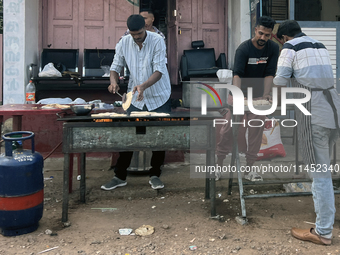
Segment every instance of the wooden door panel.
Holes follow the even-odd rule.
[[[109,0],[87,0],[81,2],[79,6],[80,14],[80,19],[79,40],[80,38],[79,47],[80,53],[82,54],[84,49],[91,49],[98,48],[100,49],[109,48],[110,46],[108,38],[109,36]]]
[[[179,46],[178,48],[179,60],[183,54],[183,50],[187,49],[191,49],[191,44],[193,36],[193,32],[191,28],[182,28],[181,26],[181,34],[179,37]]]
[[[44,15],[47,19],[42,23],[47,24],[48,29],[47,31],[48,35],[43,35],[43,48],[64,48],[66,49],[77,48],[78,44],[78,0],[52,0],[44,2],[48,15]]]
[[[52,46],[51,48],[68,49],[72,49],[73,47],[73,36],[74,34],[72,25],[54,25],[53,27],[52,36],[53,34],[52,44],[51,42]]]
[[[105,38],[104,33],[105,35],[105,30],[104,26],[86,26],[84,29],[84,39],[85,37],[84,44],[84,49],[94,49],[96,48],[101,49],[105,49],[107,45],[104,42]]]
[[[119,39],[127,29],[126,20],[131,14],[139,12],[139,8],[125,0],[43,0],[43,43],[42,47],[47,48],[49,44],[51,48],[78,48],[81,55],[84,47],[99,48],[107,48],[114,49]]]
[[[178,20],[181,24],[186,23],[192,24],[193,22],[192,18],[193,14],[192,12],[193,8],[193,6],[197,0],[178,0]]]
[[[104,0],[95,0],[97,1],[89,0],[85,0],[84,3],[85,9],[84,16],[84,20],[89,21],[104,21],[104,9],[106,6],[107,2],[106,0],[104,4]]]
[[[139,8],[137,7],[125,0],[110,0],[110,32],[111,30],[110,39],[110,43],[111,47],[115,48],[116,45],[120,38],[125,32],[127,28],[126,22],[128,17],[133,14],[138,14],[139,12]]]
[[[221,51],[220,52],[221,45],[223,48],[223,41],[222,41],[219,39],[220,35],[220,30],[216,29],[203,29],[202,34],[202,40],[203,40],[205,44],[205,48],[214,48],[215,50],[216,59],[218,57]]]
[[[177,52],[178,44],[178,9],[177,11],[178,0],[168,0],[167,16],[168,24],[167,46],[168,66],[171,84],[178,84],[178,72],[179,68],[178,61],[178,50]]]
[[[50,5],[51,9],[52,8],[53,20],[73,20],[74,16],[73,7],[73,0],[53,0],[48,2],[52,3]]]
[[[220,18],[221,14],[220,7],[221,7],[220,3],[224,1],[218,0],[210,0],[208,1],[202,1],[202,8],[200,9],[202,17],[202,23],[205,24],[215,24],[215,25],[220,23]]]
[[[212,0],[208,2],[203,0],[198,0],[199,9],[198,18],[198,38],[203,40],[206,48],[214,48],[215,50],[216,57],[218,57],[220,53],[224,52],[224,44],[226,43],[224,39],[224,31],[226,27],[225,24],[225,14],[224,10],[225,6],[225,2],[220,0]]]

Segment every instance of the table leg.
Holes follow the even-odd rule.
[[[228,195],[231,195],[232,190],[233,178],[233,171],[230,171],[229,176],[228,193]],[[237,147],[236,146],[233,146],[232,151],[231,161],[230,166],[235,166],[235,158],[237,150]],[[234,136],[233,144],[234,145],[235,141],[235,137]]]
[[[21,130],[22,128],[22,116],[20,115],[13,115],[13,131],[23,131]]]
[[[80,175],[81,175],[81,158],[80,154],[77,154],[77,160],[78,170],[77,174]]]
[[[205,185],[205,199],[210,199],[211,197],[211,193],[212,195],[210,188],[210,174],[207,170],[206,174]],[[210,159],[209,158],[209,154],[207,150],[206,155],[206,164],[207,166],[210,164],[208,163]]]
[[[296,170],[295,174],[298,175],[299,173],[298,169],[297,171],[299,164],[300,166],[299,159],[299,154],[298,139],[298,131],[297,128],[294,134],[293,132],[295,143],[295,162]],[[296,128],[298,127],[294,127],[294,129]]]
[[[86,187],[86,173],[85,169],[86,165],[86,155],[85,153],[81,153],[79,159],[80,157],[80,169],[81,173],[80,186],[80,202],[81,202],[85,203]]]
[[[62,222],[67,222],[68,220],[68,208],[69,190],[69,171],[70,171],[69,167],[70,155],[67,153],[65,153],[64,156],[64,164],[63,183],[63,195],[62,214]]]
[[[72,193],[72,189],[73,177],[73,169],[74,155],[75,154],[71,153],[69,155],[69,193]]]
[[[210,180],[208,172],[206,175],[205,188],[205,199],[210,199]]]
[[[242,174],[240,170],[240,163],[238,147],[238,124],[237,126],[236,124],[232,126],[233,136],[233,152],[236,165],[237,173],[238,177],[238,181],[240,197],[242,214],[242,216],[246,221],[246,213],[245,200],[243,196],[243,185]],[[235,117],[233,114],[232,119],[233,117],[233,122],[236,123],[240,121],[240,116],[236,115]]]
[[[215,217],[217,216],[216,211],[216,183],[214,173],[210,173],[209,179],[209,189],[211,212],[211,217]],[[206,160],[207,166],[214,166],[215,164],[215,159],[214,150],[208,150],[207,152],[207,156]]]
[[[334,155],[333,162],[333,168],[336,163],[336,144],[335,142],[333,149],[333,157]]]
[[[3,117],[3,115],[0,115],[0,142],[2,139],[2,135],[1,137],[2,131]],[[0,144],[0,154],[1,152],[1,142]]]

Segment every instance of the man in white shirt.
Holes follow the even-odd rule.
[[[171,94],[171,86],[168,72],[166,66],[165,56],[166,48],[163,37],[153,32],[146,31],[144,18],[140,15],[131,15],[127,21],[127,25],[130,31],[130,35],[124,37],[118,42],[113,62],[110,69],[110,84],[108,88],[109,92],[114,94],[120,89],[118,83],[119,74],[126,63],[130,71],[128,91],[132,91],[133,95],[131,105],[126,112],[130,113],[133,111],[171,112],[170,96]],[[129,167],[133,153],[131,150],[127,152],[120,152],[115,169],[115,175],[112,180],[101,187],[104,190],[111,190],[126,185],[127,168]],[[149,182],[153,189],[160,189],[165,186],[160,179],[161,170],[160,168],[163,164],[165,156],[165,151],[154,151],[151,160],[150,178]]]
[[[153,11],[150,9],[141,9],[140,11],[140,15],[144,17],[145,23],[145,27],[147,31],[155,32],[156,33],[160,35],[164,40],[166,39],[164,34],[158,29],[154,26],[153,25],[154,19],[155,19]],[[130,30],[128,29],[123,35],[122,37],[130,34]]]

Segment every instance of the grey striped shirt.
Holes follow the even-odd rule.
[[[289,41],[284,44],[278,61],[276,76],[273,81],[275,85],[281,86],[285,86],[288,84],[291,77],[295,78],[297,82],[311,89],[326,89],[334,86],[334,80],[330,57],[328,51],[322,43],[301,33],[295,36],[295,38]],[[311,106],[311,115],[312,113],[311,124],[322,126],[322,127],[335,129],[336,127],[332,108],[322,91],[312,91]],[[336,89],[331,89],[330,92],[338,112],[338,118],[340,121],[340,102],[337,90]]]
[[[110,70],[120,73],[125,63],[128,67],[130,72],[128,91],[130,91],[136,86],[141,84],[147,80],[155,71],[159,71],[162,75],[161,79],[153,85],[148,88],[144,91],[144,98],[141,102],[136,100],[138,92],[133,95],[132,105],[142,110],[145,104],[149,111],[153,110],[161,106],[170,98],[171,90],[171,86],[169,76],[166,65],[166,48],[163,37],[153,32],[146,31],[147,35],[143,45],[142,49],[135,43],[131,35],[124,36],[118,43],[116,46],[116,51]]]

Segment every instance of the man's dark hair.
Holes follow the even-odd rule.
[[[267,28],[273,29],[275,24],[276,24],[275,20],[274,20],[270,17],[266,16],[262,16],[258,19],[257,26],[263,26]]]
[[[277,36],[279,39],[283,39],[283,35],[286,35],[290,37],[294,37],[296,35],[300,33],[302,33],[300,25],[294,20],[286,20],[280,24],[277,32]]]
[[[145,22],[144,17],[138,14],[136,14],[129,16],[129,18],[127,20],[127,26],[130,31],[138,31],[143,28],[145,27]]]
[[[149,14],[153,14],[154,16],[154,13],[152,9],[148,8],[143,8],[141,9],[140,9],[139,13],[144,12],[148,12]]]

